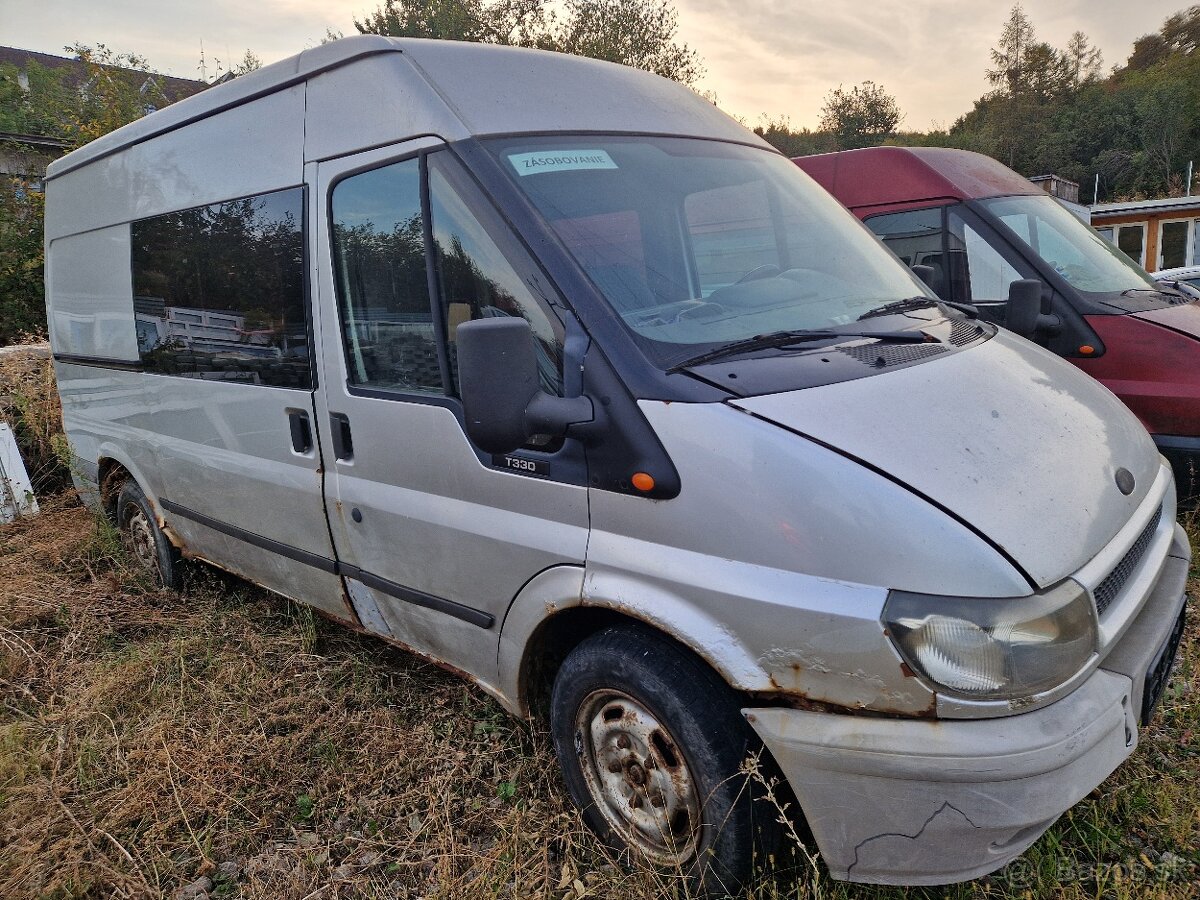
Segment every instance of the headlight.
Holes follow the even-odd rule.
[[[1064,683],[1082,667],[1096,648],[1096,623],[1091,600],[1085,589],[1070,579],[1044,592],[1020,598],[960,598],[891,591],[881,617],[896,647],[908,665],[941,692],[968,699],[1010,699],[1038,694]]]

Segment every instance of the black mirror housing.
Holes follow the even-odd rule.
[[[497,454],[511,452],[523,446],[533,434],[566,435],[571,426],[593,421],[592,403],[587,397],[565,398],[545,394],[540,388],[532,330],[525,319],[516,317],[489,317],[459,324],[456,332],[460,395],[462,399],[467,434],[482,451]]]
[[[1012,282],[1009,287],[1009,294],[1005,315],[1005,327],[1026,338],[1032,338],[1040,332],[1047,333],[1057,330],[1061,324],[1057,316],[1050,313],[1048,300],[1043,299],[1043,283],[1036,279],[1021,279]]]

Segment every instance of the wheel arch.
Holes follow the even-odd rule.
[[[569,652],[590,636],[607,627],[623,624],[643,628],[662,636],[703,662],[735,691],[771,690],[769,678],[745,647],[715,621],[686,604],[682,598],[671,598],[670,603],[656,591],[639,592],[639,601],[630,601],[628,593],[619,601],[585,593],[585,570],[578,566],[560,566],[543,571],[526,585],[511,606],[502,624],[499,644],[498,685],[511,711],[527,718],[545,701],[556,670]]]

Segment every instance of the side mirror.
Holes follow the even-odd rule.
[[[527,321],[517,317],[489,317],[459,324],[456,332],[460,390],[468,434],[479,448],[489,453],[509,453],[524,445],[533,434],[565,435],[571,426],[591,422],[593,418],[592,403],[587,397],[563,398],[544,393],[540,388],[533,333]]]
[[[1050,314],[1048,301],[1044,303],[1042,294],[1043,286],[1038,279],[1023,279],[1014,281],[1010,284],[1004,325],[1010,330],[1026,338],[1031,338],[1040,332],[1051,332],[1057,330],[1061,324],[1057,316]]]
[[[921,264],[916,264],[911,267],[912,272],[928,287],[936,293],[937,289],[934,284],[935,272],[934,267]]]

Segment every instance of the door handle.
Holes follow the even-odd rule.
[[[353,457],[353,440],[348,416],[340,413],[330,412],[329,416],[331,429],[331,438],[336,459],[340,461],[350,461]]]
[[[288,409],[287,411],[292,448],[296,453],[301,454],[309,452],[313,446],[311,423],[307,411],[299,409]]]

